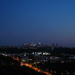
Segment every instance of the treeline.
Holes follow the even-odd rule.
[[[47,47],[35,49],[21,49],[23,48],[19,49],[16,47],[14,48],[0,48],[0,52],[13,53],[18,53],[29,52],[27,53],[36,52],[49,52],[53,54],[57,54],[55,53],[60,54],[60,53],[71,54],[75,54],[75,48],[68,48],[64,47],[66,48],[62,47],[55,47],[54,46],[53,51],[51,47],[47,48]]]
[[[55,55],[64,54],[75,54],[75,48],[66,48],[60,47],[62,48],[58,47],[56,49],[55,47],[53,51],[50,52]]]

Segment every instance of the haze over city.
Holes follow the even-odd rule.
[[[52,42],[61,44],[63,46],[71,47],[75,47],[75,0],[1,0],[0,3],[0,8],[1,6],[0,11],[0,46],[7,45],[14,45],[16,43],[20,45],[24,43],[33,43],[31,42],[35,43],[40,42],[44,44],[50,44]]]

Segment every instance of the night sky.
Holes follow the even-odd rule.
[[[16,42],[18,45],[22,45],[24,43],[33,43],[31,42],[35,43],[40,42],[44,44],[51,44],[51,42],[57,43],[62,45],[63,46],[71,47],[75,47],[75,0],[0,0],[0,46],[7,45],[14,45]]]

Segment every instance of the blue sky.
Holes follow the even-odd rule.
[[[23,43],[34,42],[34,43],[39,42],[43,43],[50,44],[51,42],[58,43],[64,46],[73,47],[75,46],[75,0],[1,0],[0,3],[0,45],[12,45],[16,43],[21,44]]]

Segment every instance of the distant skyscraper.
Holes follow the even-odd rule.
[[[55,44],[55,47],[58,47],[58,44]]]
[[[14,47],[17,47],[17,43],[16,44],[15,42]]]
[[[60,47],[62,47],[60,43],[59,46]]]
[[[51,46],[52,47],[54,47],[54,43],[52,41]]]

